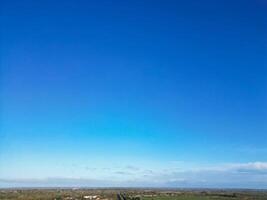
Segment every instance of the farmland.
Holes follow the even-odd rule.
[[[59,188],[55,189],[0,189],[0,199],[3,200],[80,200],[84,199],[93,200],[224,200],[228,199],[233,200],[267,200],[267,190],[223,190],[197,189],[191,190],[173,189],[169,190],[165,189],[121,189],[117,188],[101,189],[74,189],[68,188],[62,189]]]

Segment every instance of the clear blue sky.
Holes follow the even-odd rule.
[[[181,1],[98,1],[74,0],[55,1],[1,0],[1,9],[0,62],[1,66],[0,99],[1,116],[0,129],[0,186],[35,185],[57,185],[126,186],[190,186],[239,187],[267,187],[267,70],[266,66],[267,4],[264,0],[216,1],[212,0],[196,1],[191,0]]]

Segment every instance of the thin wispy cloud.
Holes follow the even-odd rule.
[[[177,170],[171,168],[168,170],[164,169],[152,170],[143,169],[139,166],[130,167],[128,166],[122,167],[119,171],[116,169],[110,169],[110,178],[95,179],[87,178],[59,178],[21,179],[0,179],[0,184],[3,186],[8,186],[13,184],[23,186],[23,185],[28,186],[32,185],[45,186],[61,185],[64,186],[86,186],[90,187],[109,186],[137,186],[172,187],[226,187],[227,185],[230,187],[256,187],[267,188],[267,162],[249,162],[247,163],[232,163],[209,166],[199,168],[197,167],[189,169]]]

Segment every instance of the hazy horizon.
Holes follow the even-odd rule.
[[[63,0],[65,1],[1,0],[0,5],[0,162],[0,187],[64,186],[85,187],[190,187],[235,188],[267,188],[267,45],[267,4],[264,0],[175,1],[171,0],[141,1],[107,1]]]

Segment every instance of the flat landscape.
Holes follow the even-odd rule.
[[[176,190],[172,189],[169,190],[165,189],[98,189],[69,189],[61,189],[0,189],[0,199],[3,200],[70,200],[79,200],[83,199],[96,200],[218,200],[230,199],[235,200],[235,199],[248,200],[267,200],[267,190],[226,190],[204,189],[185,190],[179,189]]]

